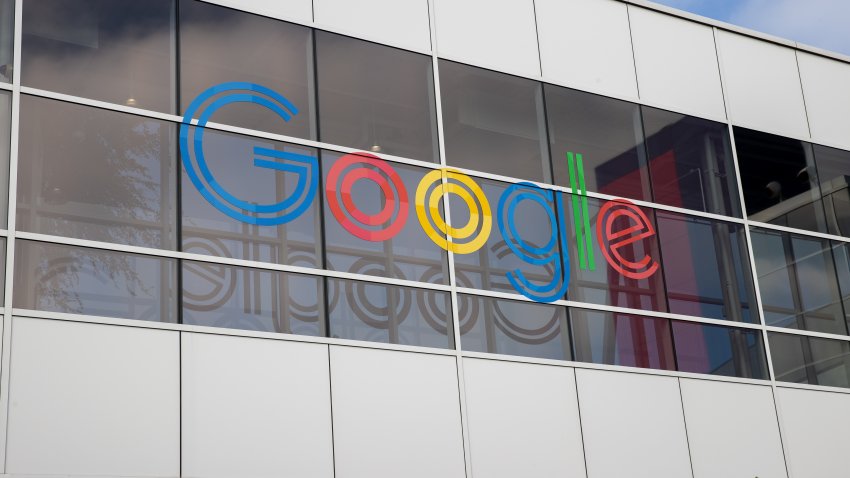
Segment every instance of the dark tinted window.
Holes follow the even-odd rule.
[[[324,335],[324,315],[323,279],[313,276],[228,266],[220,264],[190,261],[183,261],[182,266],[182,319],[184,324],[317,336]]]
[[[850,387],[850,343],[842,341],[777,333],[771,333],[769,336],[772,361],[776,380],[780,381],[839,387]]]
[[[656,211],[658,231],[669,310],[674,313],[735,321],[758,322],[758,314],[754,311],[755,299],[745,235],[743,227],[736,224],[689,216],[663,211]]]
[[[574,188],[579,186],[578,171],[574,169],[571,177],[567,153],[574,153],[574,160],[581,154],[583,175],[586,190],[635,199],[650,200],[649,176],[643,149],[640,145],[643,138],[639,105],[548,84],[544,85],[549,132],[550,152],[555,184]]]
[[[842,303],[842,295],[836,273],[836,264],[833,258],[830,242],[825,239],[754,228],[751,232],[754,254],[766,324],[776,326],[831,333],[846,334],[847,328]]]
[[[174,104],[174,0],[42,0],[26,2],[23,12],[22,81],[27,86],[157,111],[174,112]]]
[[[815,231],[826,232],[826,224],[811,144],[800,141],[760,132],[736,127],[734,131],[738,160],[747,212],[751,220]]]
[[[741,216],[737,183],[727,125],[702,119],[648,107],[642,107],[648,161],[651,174],[654,202],[674,206],[737,217]]]
[[[316,149],[203,128],[191,127],[192,135],[204,130],[202,142],[205,162],[221,191],[216,192],[207,186],[208,182],[200,180],[205,196],[190,177],[184,160],[182,186],[182,247],[184,251],[250,260],[314,267],[322,265],[319,178],[320,174]],[[203,177],[198,170],[197,151],[192,147],[190,157],[196,179]],[[267,207],[264,211],[250,211],[244,208],[249,207]],[[229,200],[221,195],[222,190],[232,196]]]
[[[490,298],[468,295],[459,295],[459,321],[462,335],[461,340],[463,350],[563,360],[571,360],[570,342],[567,321],[567,313],[565,307]]]
[[[322,141],[365,150],[429,161],[438,162],[432,57],[321,31],[316,31],[316,49],[319,104],[320,137]]]
[[[327,298],[330,336],[334,338],[352,339],[386,343],[445,348],[453,347],[453,331],[449,294],[445,292],[384,285],[362,281],[327,279]]]
[[[171,259],[55,244],[18,240],[16,246],[14,307],[18,308],[152,321],[177,322],[176,260]]]
[[[830,233],[839,235],[850,236],[850,152],[814,144],[814,151],[820,185],[824,199],[828,228]]]
[[[576,361],[612,365],[669,370],[676,370],[672,335],[669,320],[599,311],[571,308],[570,313]]]
[[[673,331],[678,367],[679,371],[760,379],[768,379],[761,331],[733,328],[679,321],[673,321]]]
[[[440,61],[440,78],[443,124],[447,162],[450,165],[502,175],[539,181],[548,181],[550,176],[541,83],[534,81],[447,61]]]
[[[0,81],[9,82],[13,81],[13,64],[14,60],[13,55],[14,23],[14,0],[0,0]]]
[[[174,124],[153,119],[36,97],[22,95],[17,202],[17,228],[25,231],[156,248],[174,248],[176,232],[175,169],[176,129]]]
[[[389,163],[372,156],[345,155],[323,150],[322,159],[326,188],[324,194],[324,236],[326,243],[327,268],[340,271],[419,281],[430,283],[448,283],[448,254],[426,235],[417,219],[414,200],[419,181],[429,170],[406,165]]]
[[[249,102],[229,103],[211,117],[211,121],[303,138],[315,139],[312,43],[311,29],[304,27],[192,0],[180,0],[180,84],[181,111],[186,112],[193,100],[210,87],[229,82],[249,82],[269,88],[282,95],[296,107],[299,112],[286,122],[270,109]]]

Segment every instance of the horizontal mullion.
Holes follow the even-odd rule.
[[[17,232],[14,236],[18,239],[35,241],[61,245],[82,247],[108,251],[143,255],[166,258],[235,266],[255,269],[299,274],[368,282],[378,284],[426,289],[447,292],[451,292],[451,287],[446,285],[391,278],[330,270],[233,258],[151,248],[104,242],[25,232]]]
[[[602,304],[589,303],[567,300],[557,300],[546,304],[573,308],[616,313],[682,321],[697,323],[755,330],[762,330],[762,325],[744,322],[736,322],[671,313],[621,307]],[[457,292],[461,294],[534,303],[539,303],[519,294],[462,287],[457,287]]]

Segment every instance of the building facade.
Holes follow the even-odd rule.
[[[3,300],[0,387],[0,465],[3,476],[451,478],[576,477],[599,478],[829,478],[850,476],[850,149],[850,58],[696,17],[639,0],[0,0],[0,179]]]

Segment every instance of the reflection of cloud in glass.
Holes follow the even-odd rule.
[[[173,0],[148,0],[144,2],[117,0],[98,2],[91,0],[43,0],[39,2],[28,2],[24,14],[23,30],[22,79],[24,85],[153,110],[173,112],[173,49],[172,32]]]

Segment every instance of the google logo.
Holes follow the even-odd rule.
[[[362,240],[380,242],[392,239],[403,229],[410,217],[410,201],[412,197],[416,218],[426,235],[438,246],[455,254],[471,254],[482,248],[493,232],[494,212],[492,206],[479,185],[467,174],[448,168],[432,170],[421,179],[412,195],[391,164],[370,153],[362,152],[343,156],[332,165],[325,182],[324,193],[331,214],[347,232]],[[258,147],[254,148],[253,166],[297,175],[296,186],[286,198],[275,203],[253,204],[234,196],[218,183],[207,164],[203,148],[204,127],[217,110],[231,103],[250,103],[269,110],[286,122],[299,113],[297,107],[282,95],[264,86],[245,82],[228,82],[209,88],[195,98],[186,111],[180,130],[181,159],[187,175],[202,196],[219,211],[236,220],[262,226],[284,225],[301,216],[311,205],[319,188],[319,165],[316,157]],[[509,186],[499,198],[495,211],[496,225],[509,250],[525,263],[546,267],[553,272],[553,281],[543,284],[529,280],[520,269],[507,272],[507,279],[518,293],[536,302],[552,302],[565,296],[570,279],[570,260],[561,250],[568,245],[563,195],[523,181]],[[591,239],[593,232],[606,261],[613,270],[631,279],[646,279],[657,271],[660,265],[649,255],[636,259],[624,254],[623,249],[656,233],[645,213],[636,205],[624,199],[609,200],[599,211],[595,230],[590,228],[581,154],[568,153],[572,191],[574,223],[581,269],[595,269]],[[545,245],[536,245],[525,241],[514,220],[519,204],[528,201],[545,212],[552,233]],[[382,208],[373,214],[360,210],[351,195],[354,185],[362,181],[374,183],[383,195]],[[460,199],[469,210],[467,223],[457,227],[448,225],[441,209],[450,195]]]

